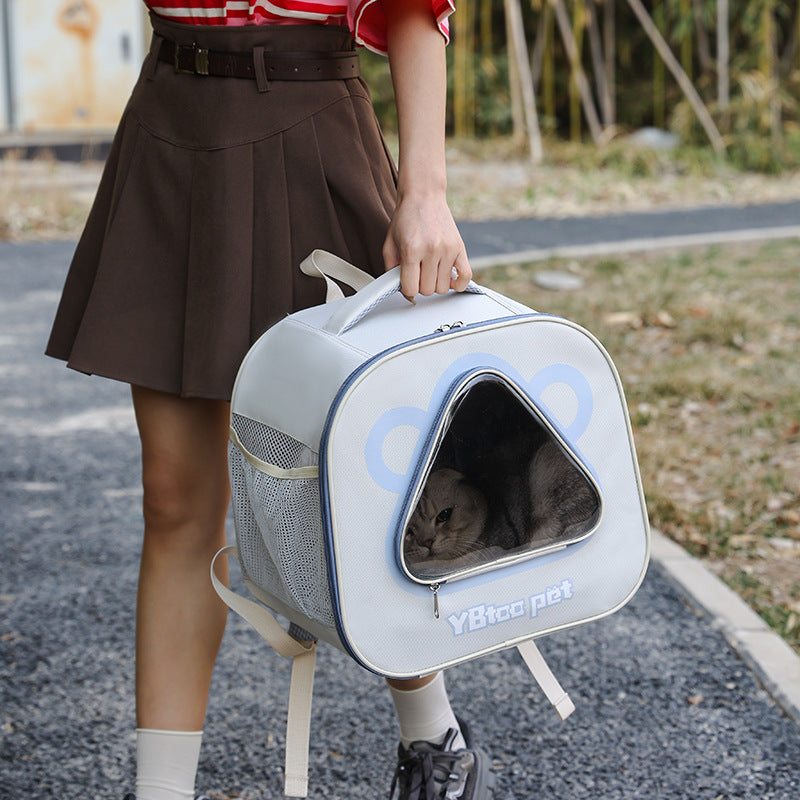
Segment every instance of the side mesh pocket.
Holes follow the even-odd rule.
[[[233,414],[232,427],[239,441],[229,443],[229,458],[237,544],[245,573],[250,580],[291,607],[295,607],[314,620],[331,627],[335,624],[329,590],[320,508],[318,477],[308,477],[317,463],[317,454],[298,441],[276,430],[250,419]],[[301,477],[285,475],[286,471],[302,469]]]

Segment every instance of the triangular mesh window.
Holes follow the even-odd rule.
[[[496,373],[482,373],[465,382],[452,396],[415,497],[413,510],[406,519],[401,558],[408,573],[417,580],[432,582],[484,569],[489,565],[549,551],[584,538],[598,525],[602,502],[596,485],[580,462],[571,454],[529,399]]]

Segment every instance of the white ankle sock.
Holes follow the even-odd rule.
[[[443,742],[448,730],[452,728],[460,731],[453,745],[454,751],[465,747],[465,742],[450,704],[445,685],[443,673],[439,672],[431,682],[421,688],[410,690],[403,690],[390,686],[392,696],[396,710],[400,729],[401,742],[406,749],[414,741],[427,741],[439,744]]]
[[[193,800],[195,780],[202,737],[202,732],[169,731],[139,728],[136,732],[137,756],[136,800]]]

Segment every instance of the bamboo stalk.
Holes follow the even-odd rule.
[[[800,2],[798,2],[793,11],[788,34],[785,40],[783,53],[781,54],[779,62],[779,72],[781,76],[786,76],[791,72],[798,41],[798,34],[800,31]]]
[[[453,35],[454,54],[453,95],[454,132],[457,137],[470,138],[475,134],[475,75],[473,54],[474,50],[475,4],[465,4],[463,12],[452,17],[454,26]]]
[[[467,51],[466,100],[467,128],[467,136],[471,138],[475,136],[477,108],[476,95],[476,67],[475,63],[476,41],[477,5],[473,3],[469,3],[464,5],[467,12]]]
[[[703,15],[703,11],[702,0],[691,0],[694,21],[696,34],[698,60],[702,74],[707,74],[711,72],[713,68],[713,64],[711,56],[710,43],[708,33]]]
[[[509,89],[511,104],[512,126],[512,137],[515,142],[521,144],[526,138],[526,130],[522,91],[522,83],[520,78],[518,61],[515,55],[514,36],[512,29],[511,17],[505,12],[506,43],[507,49],[509,84]]]
[[[570,121],[570,140],[577,142],[581,139],[581,92],[578,86],[577,73],[575,63],[582,63],[584,20],[584,0],[573,0],[574,4],[573,8],[572,31],[575,42],[576,61],[572,65],[568,91],[569,95]]]
[[[782,146],[783,140],[781,104],[779,93],[777,66],[777,34],[772,3],[766,3],[762,11],[762,70],[767,79],[767,83],[769,94],[769,114],[770,134],[773,144],[777,147]]]
[[[664,39],[657,29],[640,0],[626,0],[631,8],[667,67],[675,78],[699,120],[716,152],[721,154],[725,152],[725,147],[721,136],[708,111],[688,77],[683,70]]]
[[[602,130],[586,77],[581,65],[578,54],[577,45],[571,29],[568,14],[563,0],[550,0],[554,8],[555,16],[577,85],[589,129],[595,143],[600,143],[602,139]]]
[[[467,51],[466,19],[464,14],[454,14],[451,18],[454,68],[453,73],[453,125],[455,137],[465,137],[467,123],[466,118],[466,75]]]
[[[555,66],[554,43],[554,30],[552,8],[547,3],[542,10],[545,17],[545,44],[544,61],[542,69],[542,102],[545,116],[549,120],[555,120],[556,115],[555,100]]]
[[[686,26],[685,31],[680,42],[681,58],[682,66],[685,73],[691,78],[693,71],[693,60],[691,26]],[[684,20],[691,15],[691,0],[679,0],[679,12],[682,19]]]
[[[542,68],[547,41],[547,13],[549,10],[549,6],[545,5],[538,17],[537,24],[537,28],[531,55],[531,74],[535,89],[539,87],[542,74]]]
[[[605,0],[603,16],[603,39],[605,59],[605,72],[610,102],[610,124],[614,124],[616,120],[616,83],[615,79],[616,45],[615,6],[615,0]]]
[[[653,69],[653,123],[656,128],[664,129],[666,116],[665,103],[665,80],[664,61],[658,58],[654,58]],[[660,32],[666,28],[665,15],[665,0],[654,0],[653,11],[653,23]]]
[[[720,109],[724,111],[728,109],[730,103],[729,42],[729,9],[728,0],[717,0],[717,101]]]
[[[590,51],[602,119],[605,127],[613,125],[611,98],[606,77],[605,63],[599,25],[594,0],[588,0],[586,7]]]
[[[480,27],[481,49],[482,58],[488,59],[492,58],[493,42],[492,0],[481,0],[480,11]]]
[[[530,64],[524,32],[524,24],[519,0],[504,0],[507,29],[509,36],[509,43],[513,51],[513,59],[518,76],[522,95],[524,116],[527,129],[529,150],[531,159],[534,163],[541,163],[543,156],[541,137],[536,109],[534,88],[530,68]]]

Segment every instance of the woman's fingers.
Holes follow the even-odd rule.
[[[472,278],[472,272],[466,252],[462,245],[462,248],[455,260],[454,265],[455,275],[453,276],[451,270],[451,278],[450,287],[458,291],[464,291]]]

